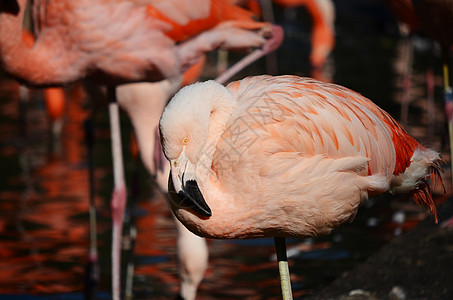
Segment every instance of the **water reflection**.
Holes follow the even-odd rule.
[[[61,140],[49,146],[49,125],[39,91],[31,91],[32,99],[26,105],[27,109],[24,136],[21,136],[18,102],[18,84],[4,78],[0,83],[0,163],[3,171],[0,186],[0,295],[59,295],[63,298],[82,299],[84,271],[88,256],[89,228],[88,217],[89,201],[88,174],[82,124],[87,115],[83,96],[77,87],[66,90],[70,98]],[[303,18],[289,21],[279,20],[289,33],[283,49],[278,52],[281,73],[318,76],[322,79],[338,83],[359,91],[398,118],[400,117],[401,68],[395,68],[393,63],[402,64],[396,51],[398,38],[391,28],[394,24],[382,5],[375,1],[337,1],[337,41],[333,56],[323,74],[315,75],[307,64],[309,52],[309,27]],[[344,272],[365,259],[393,237],[410,229],[426,216],[426,212],[413,204],[410,199],[400,200],[386,195],[373,199],[361,208],[355,222],[340,227],[332,235],[309,240],[289,239],[290,265],[295,298],[302,298],[323,287]],[[141,195],[129,211],[134,217],[137,233],[132,260],[135,264],[133,290],[135,299],[171,299],[177,294],[178,284],[175,244],[176,231],[163,195],[153,195],[150,179],[141,167]],[[246,241],[209,240],[210,265],[199,291],[199,299],[280,299],[280,290],[272,238]],[[447,145],[442,142],[444,119],[440,100],[440,68],[435,58],[433,64],[435,83],[434,122],[433,131],[428,131],[427,101],[426,76],[426,61],[431,61],[431,54],[415,47],[413,55],[413,69],[406,129],[422,142],[442,151],[444,158],[448,161]],[[96,125],[96,202],[100,219],[98,223],[101,275],[98,298],[109,298],[110,283],[110,226],[108,205],[111,189],[111,173],[108,125],[105,114],[100,114],[95,121]],[[126,150],[126,172],[131,172],[135,164]],[[262,64],[245,72],[262,73]],[[444,181],[449,189],[448,169]],[[443,202],[444,197],[436,197],[438,203]],[[241,73],[238,78],[251,73]],[[124,246],[129,243],[126,235]],[[306,26],[304,31],[295,31]]]
[[[87,253],[88,224],[86,218],[88,207],[88,176],[84,155],[84,137],[82,124],[86,114],[77,95],[77,90],[72,91],[65,126],[60,141],[54,141],[62,146],[57,148],[49,144],[50,136],[48,119],[42,102],[40,91],[30,91],[30,102],[26,103],[26,117],[23,135],[19,134],[17,91],[19,87],[14,81],[4,80],[1,91],[1,151],[1,161],[7,176],[0,193],[1,235],[1,266],[0,289],[2,293],[63,293],[82,290],[83,286],[83,276]]]

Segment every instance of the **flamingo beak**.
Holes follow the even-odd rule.
[[[190,162],[183,151],[181,155],[176,159],[170,161],[171,165],[171,172],[169,182],[169,190],[174,189],[174,193],[170,193],[172,200],[177,206],[188,207],[192,209],[196,212],[205,217],[210,217],[212,214],[210,207],[206,203],[197,183],[195,173],[195,165]]]

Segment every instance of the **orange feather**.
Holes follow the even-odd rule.
[[[172,26],[171,30],[165,32],[166,35],[175,41],[181,41],[186,39],[191,36],[213,27],[221,22],[230,20],[241,21],[252,21],[251,14],[250,12],[235,5],[229,0],[211,0],[210,14],[207,18],[201,19],[191,20],[185,24],[179,24],[178,22],[174,21],[161,12],[156,8],[151,5],[147,5],[147,11],[149,15],[156,19],[164,21]]]

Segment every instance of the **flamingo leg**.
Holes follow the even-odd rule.
[[[96,214],[94,180],[93,148],[94,140],[93,128],[90,116],[85,122],[84,126],[85,128],[85,136],[87,148],[89,175],[89,199],[90,205],[89,209],[90,237],[90,246],[88,262],[86,272],[85,299],[95,299],[96,290],[99,279],[98,257],[97,244],[97,225]]]
[[[221,74],[227,70],[228,62],[228,51],[226,50],[221,49],[217,50],[217,74]]]
[[[262,9],[263,19],[266,22],[275,23],[275,17],[274,15],[272,1],[268,0],[260,0],[260,5]],[[278,65],[276,52],[270,52],[266,57],[266,73],[269,74],[277,74],[278,72]]]
[[[291,300],[293,299],[290,279],[290,275],[287,258],[286,249],[286,243],[284,238],[280,237],[274,237],[274,241],[276,252],[279,270],[281,284],[282,294],[283,300]]]
[[[116,100],[116,94],[115,87],[108,87],[109,109],[111,132],[112,153],[113,161],[114,184],[114,188],[111,201],[111,213],[113,229],[112,230],[112,295],[114,300],[120,300],[120,288],[121,244],[122,230],[125,206],[126,204],[126,192],[124,176],[124,170],[122,158],[122,151],[120,125],[119,110]]]
[[[228,69],[215,79],[218,83],[224,84],[232,77],[244,68],[263,56],[268,54],[278,48],[281,43],[283,39],[283,30],[279,27],[274,26],[272,30],[273,33],[271,38],[270,38],[265,46],[261,49],[257,49],[253,51],[239,61]]]
[[[139,179],[140,175],[139,168],[140,167],[138,153],[134,155],[135,161],[135,165],[131,180],[130,189],[130,196],[129,198],[132,204],[131,212],[129,215],[129,238],[128,247],[125,247],[128,251],[125,285],[124,294],[126,295],[123,297],[127,300],[133,299],[134,269],[135,271],[134,256],[134,251],[137,234],[136,217],[135,210],[136,212],[138,200],[140,192],[140,183]]]

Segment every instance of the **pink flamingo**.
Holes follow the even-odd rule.
[[[109,0],[87,1],[33,1],[35,31],[38,35],[34,45],[30,48],[25,46],[21,38],[22,24],[26,0],[0,2],[0,65],[9,74],[25,84],[36,86],[63,85],[83,78],[87,78],[99,84],[105,84],[111,87],[124,83],[144,81],[153,81],[177,78],[184,71],[199,60],[203,53],[220,47],[228,49],[259,47],[263,47],[262,55],[274,49],[263,35],[282,34],[279,30],[264,23],[254,22],[248,12],[232,4],[230,0],[164,1],[121,1]],[[122,221],[126,198],[118,123],[118,108],[113,102],[109,107],[111,117],[115,186],[112,198],[113,244],[112,248],[113,290],[114,299],[119,299],[120,280],[119,275],[120,238],[122,229]],[[110,94],[114,96],[114,88],[109,88]]]
[[[257,76],[230,83],[227,88],[213,81],[186,86],[177,93],[164,110],[160,122],[163,150],[172,167],[169,185],[171,198],[170,205],[175,215],[189,230],[201,236],[213,238],[243,238],[276,237],[277,255],[284,244],[284,237],[307,237],[330,233],[333,228],[354,218],[359,206],[370,196],[388,191],[395,193],[411,193],[416,202],[426,205],[437,220],[434,203],[429,191],[428,181],[432,178],[443,184],[439,175],[441,159],[438,153],[424,147],[406,133],[392,117],[363,96],[344,87],[297,76]],[[279,268],[283,278],[289,279],[288,263],[280,256]],[[282,280],[283,299],[291,299],[290,281]]]
[[[0,59],[1,65],[6,72],[25,83],[37,86],[62,85],[87,77],[98,83],[113,85],[131,82],[160,80],[177,76],[197,61],[203,53],[221,47],[230,48],[242,48],[264,46],[265,40],[262,35],[249,29],[261,30],[266,24],[252,21],[248,12],[230,4],[228,0],[199,0],[195,4],[190,1],[151,1],[146,5],[131,1],[100,0],[96,1],[35,1],[35,11],[42,11],[38,24],[40,28],[36,44],[31,48],[25,47],[21,38],[22,24],[24,10],[19,8],[25,6],[26,0],[19,0],[19,6],[7,9],[5,5],[12,1],[2,2],[0,18]],[[184,43],[174,44],[184,40]]]
[[[165,106],[173,94],[184,84],[182,78],[174,80],[165,80],[151,83],[146,82],[121,85],[117,87],[117,100],[120,107],[126,111],[132,123],[137,143],[139,155],[145,167],[154,178],[160,191],[167,193],[169,166],[163,156],[159,139],[158,128],[159,119]],[[208,264],[208,252],[205,240],[189,232],[180,222],[175,219],[177,227],[177,252],[179,263],[180,289],[179,295],[182,299],[189,300],[195,299],[197,288],[203,277]],[[188,80],[192,83],[200,77],[204,63],[204,59],[199,62],[185,73],[193,72]]]
[[[194,65],[184,73],[182,78],[174,80],[167,80],[151,83],[135,83],[122,85],[117,87],[117,97],[118,103],[127,113],[131,120],[137,140],[138,148],[141,159],[149,173],[154,176],[158,187],[163,193],[168,191],[168,180],[170,168],[163,155],[158,130],[159,119],[165,106],[172,95],[182,86],[195,82],[201,75],[205,60],[200,60],[198,64]],[[177,254],[179,263],[180,287],[180,298],[187,300],[195,299],[197,289],[203,277],[208,265],[208,249],[206,241],[192,233],[175,218],[177,233]],[[256,50],[219,76],[216,81],[221,83],[225,82],[246,65],[262,55],[262,50]],[[281,39],[275,43],[274,47],[280,45]]]

